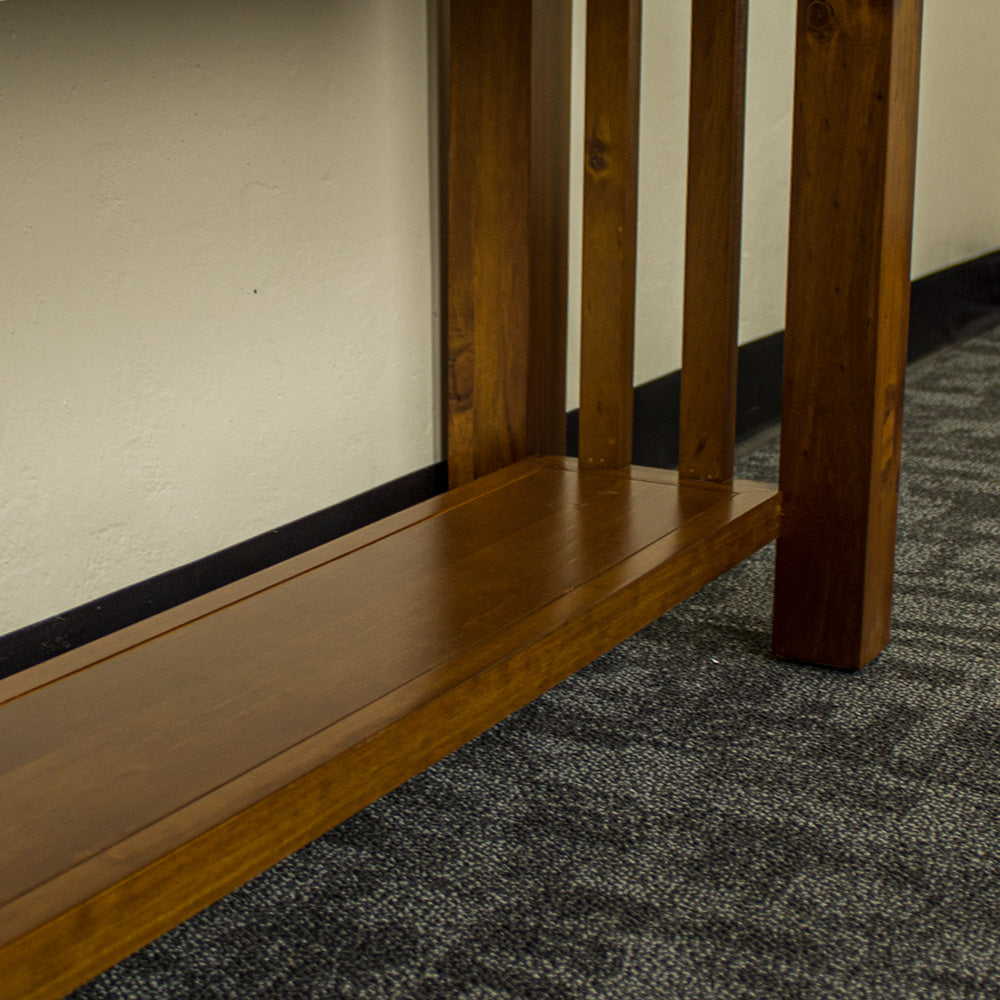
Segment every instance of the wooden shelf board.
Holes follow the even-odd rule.
[[[531,458],[0,683],[0,997],[59,996],[441,758],[648,623],[779,534],[780,502],[775,488],[741,481],[723,485],[679,483],[675,474],[659,470],[579,471],[571,460]]]

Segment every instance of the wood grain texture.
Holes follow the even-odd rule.
[[[58,997],[426,767],[618,642],[777,535],[780,505],[775,489],[742,482],[730,487],[679,485],[675,474],[656,470],[580,472],[565,460],[532,460],[481,479],[465,490],[300,558],[160,618],[159,628],[132,629],[62,658],[62,674],[48,666],[7,689],[0,710],[0,837],[0,998]]]
[[[572,61],[572,0],[534,0],[532,39],[531,238],[529,382],[528,446],[532,455],[560,455],[566,452],[566,404],[570,141],[570,124]]]
[[[450,16],[448,258],[447,441],[450,485],[455,486],[541,450],[561,452],[565,447],[565,317],[568,222],[568,149],[571,10],[564,0],[454,0]]]
[[[641,38],[641,0],[589,0],[587,7],[584,189],[582,247],[581,366],[579,453],[584,466],[616,468],[630,464],[632,453],[633,377],[639,118],[639,86]]]
[[[679,458],[679,470],[684,477],[721,482],[732,478],[735,446],[737,371],[747,37],[747,0],[700,0],[692,5],[692,28],[683,342]]]
[[[448,310],[447,366],[449,406],[447,432],[450,485],[467,482],[487,469],[509,464],[527,452],[527,372],[530,323],[530,137],[531,0],[497,0],[493,3],[458,0],[451,4],[450,28],[448,265],[447,270]]]
[[[921,16],[921,0],[799,0],[798,14],[791,220],[781,464],[787,519],[777,550],[774,649],[782,657],[857,669],[874,658],[889,640],[907,322]]]

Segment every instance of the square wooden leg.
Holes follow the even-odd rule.
[[[780,483],[786,517],[778,543],[773,646],[779,657],[858,669],[879,654],[888,641],[892,591],[903,388],[909,303],[909,277],[922,0],[799,0],[798,9],[790,244]]]

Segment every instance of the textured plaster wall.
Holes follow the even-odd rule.
[[[1000,161],[1000,93],[996,85],[996,54],[1000,47],[1000,5],[994,0],[968,0],[959,7],[940,0],[925,0],[913,258],[913,274],[918,277],[1000,248],[1000,185],[997,181],[997,165]]]
[[[4,0],[0,5],[0,174],[4,186],[0,246],[0,633],[19,627],[198,557],[440,459],[436,337],[428,25],[435,23],[434,0],[183,0],[157,5],[126,0]],[[938,0],[927,0],[913,273],[925,274],[1000,246],[1000,113],[992,55],[1000,45],[1000,7],[992,0],[966,0],[959,18]],[[679,366],[686,149],[689,0],[662,0],[645,4],[636,381],[649,380]],[[751,10],[741,339],[752,339],[782,328],[793,56],[792,5],[765,0]],[[570,329],[579,328],[579,282],[571,272]],[[575,134],[580,151],[582,60],[576,78]],[[576,51],[583,52],[583,1],[577,0]],[[575,337],[571,352],[570,405],[576,405]],[[579,211],[580,155],[573,172],[574,203]],[[579,260],[579,219],[574,222],[571,260]]]
[[[0,234],[0,633],[209,553],[433,462],[437,456],[428,153],[427,10],[424,2],[391,0],[182,0],[159,5],[124,0],[8,0],[0,5],[0,171],[5,189]]]

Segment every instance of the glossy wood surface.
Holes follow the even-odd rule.
[[[639,86],[641,38],[641,0],[589,0],[587,7],[584,192],[582,246],[581,366],[579,456],[585,467],[622,467],[630,464],[632,452],[634,325],[638,172]]]
[[[567,0],[456,0],[451,4],[449,72],[449,182],[447,237],[447,447],[450,485],[455,486],[532,454],[565,450],[565,343],[571,9]]]
[[[907,323],[921,17],[921,0],[799,0],[789,273],[780,478],[787,516],[777,554],[774,649],[780,656],[843,667],[861,667],[885,648],[890,624]]]
[[[457,747],[666,610],[776,535],[780,510],[774,489],[753,484],[718,487],[678,486],[675,474],[652,470],[578,473],[571,460],[531,460],[294,560],[114,637],[14,678],[1,689],[0,826],[0,998],[59,996]]]
[[[679,470],[682,476],[719,483],[733,476],[735,441],[745,102],[747,46],[747,0],[697,0],[692,6],[692,29],[683,344],[679,454]]]

